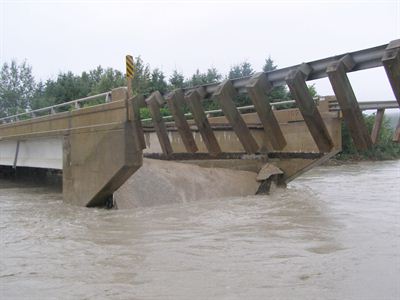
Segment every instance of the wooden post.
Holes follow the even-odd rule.
[[[204,88],[200,88],[192,91],[185,95],[185,98],[188,103],[193,115],[194,120],[202,137],[204,143],[208,150],[211,155],[215,156],[222,152],[217,140],[206,116],[203,108],[201,104],[201,100],[204,94]]]
[[[309,92],[305,81],[310,71],[308,65],[304,64],[296,70],[294,70],[287,75],[286,82],[290,90],[290,91],[296,102],[307,126],[320,152],[330,152],[333,147],[333,143],[327,128],[322,118],[312,97]]]
[[[343,114],[344,120],[348,128],[357,149],[360,150],[364,150],[372,147],[372,141],[365,123],[355,95],[346,73],[354,67],[354,64],[346,63],[345,58],[329,65],[327,68],[327,73],[335,94],[340,107]],[[347,54],[347,61],[350,61]]]
[[[376,113],[375,120],[371,135],[371,139],[373,144],[377,144],[379,139],[379,135],[383,120],[384,113],[385,109],[378,109]]]
[[[168,156],[168,155],[172,154],[173,150],[169,139],[167,129],[163,119],[160,113],[160,105],[164,100],[160,92],[156,91],[151,94],[151,96],[145,100],[147,104],[153,121],[153,125],[156,131],[163,153]]]
[[[388,47],[387,47],[383,56],[382,61],[394,94],[400,107],[400,39],[393,41],[389,43]]]
[[[184,104],[184,95],[182,89],[177,89],[172,92],[165,97],[167,103],[175,122],[175,124],[184,144],[187,151],[191,153],[194,153],[198,151],[198,149],[188,123],[184,115],[182,104]]]
[[[258,73],[253,76],[250,80],[246,88],[251,99],[255,107],[256,111],[263,126],[266,140],[270,142],[273,148],[277,150],[282,150],[287,144],[275,115],[268,99],[268,94],[272,88],[271,84],[268,80],[266,73]]]
[[[233,100],[237,95],[237,93],[230,80],[226,80],[218,86],[214,96],[218,101],[224,114],[238,137],[243,147],[247,153],[252,154],[256,153],[259,149],[259,147],[238,110],[236,108],[235,104]]]

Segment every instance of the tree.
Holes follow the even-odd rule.
[[[206,84],[213,83],[217,82],[221,80],[222,76],[216,69],[217,68],[209,68],[206,73],[200,73],[199,69],[197,69],[195,74],[193,74],[191,78],[188,82],[188,85],[192,87]]]
[[[201,85],[213,83],[217,82],[221,80],[222,76],[217,70],[216,68],[209,68],[206,73],[202,73],[197,69],[195,74],[193,74],[191,78],[186,84],[187,86],[192,87],[198,86]],[[217,109],[219,108],[217,102],[212,99],[208,99],[201,102],[205,110],[212,110]]]
[[[266,72],[272,71],[277,69],[277,65],[275,65],[273,60],[272,60],[271,56],[267,56],[269,57],[265,60],[265,63],[263,67],[263,71]]]
[[[54,104],[54,102],[49,100],[45,95],[46,87],[46,85],[41,81],[36,85],[36,89],[34,95],[34,96],[31,102],[31,109],[33,109],[33,110],[41,108],[50,106]]]
[[[279,87],[274,87],[270,92],[268,96],[268,98],[271,102],[275,102],[289,99],[289,94],[288,90],[286,86],[277,86]],[[263,67],[263,72],[268,72],[273,71],[277,69],[277,67],[271,57],[270,55],[265,61],[265,63]]]
[[[120,71],[110,68],[105,69],[107,70],[102,70],[101,73],[96,73],[96,82],[93,77],[89,76],[91,80],[90,89],[90,94],[93,95],[103,93],[111,90],[118,87],[125,86],[126,82],[124,75]],[[93,74],[99,70],[92,70]],[[82,75],[82,81],[84,78],[83,73]]]
[[[80,76],[76,76],[70,71],[68,72],[59,74],[56,81],[50,80],[46,80],[46,86],[44,94],[47,99],[47,101],[52,102],[55,104],[58,104],[81,98],[85,97],[89,94],[91,90],[88,84],[83,82]]]
[[[227,78],[232,79],[239,78],[253,75],[254,71],[250,63],[245,61],[239,64],[235,65],[231,67]],[[239,95],[233,99],[237,107],[249,105],[252,103],[248,95],[246,94],[241,94]]]
[[[254,74],[254,71],[250,63],[246,61],[239,64],[232,66],[229,72],[228,77],[229,79],[233,79],[243,77],[250,76]]]
[[[165,76],[163,72],[157,68],[153,70],[151,74],[151,78],[149,84],[149,92],[159,91],[162,95],[163,94],[167,91],[167,83],[165,80]]]
[[[312,85],[308,85],[308,89],[310,94],[313,98],[318,96],[317,89],[316,91],[315,84],[310,84]]]
[[[292,99],[292,97],[286,86],[280,86],[278,87],[274,87],[270,93],[270,101],[277,100],[285,100]],[[265,63],[263,67],[263,71],[266,72],[272,71],[277,69],[277,65],[274,64],[274,62],[270,56],[265,60]],[[314,97],[318,96],[318,94],[315,87],[315,84],[311,84],[313,85],[308,85],[308,88],[310,93],[312,97]]]
[[[1,68],[0,73],[0,116],[3,117],[8,115],[12,115],[17,113],[24,112],[31,107],[31,102],[35,95],[36,85],[32,72],[32,68],[25,61],[18,65],[16,61],[12,59],[11,63],[4,63]]]
[[[183,74],[180,73],[176,70],[174,70],[172,75],[169,79],[169,83],[170,83],[171,90],[179,88],[183,88],[184,86],[184,82],[185,80]]]
[[[149,84],[151,76],[150,72],[150,68],[149,65],[144,63],[140,56],[139,56],[135,58],[134,63],[134,76],[132,82],[132,89],[135,95],[136,94],[148,94],[149,90]]]

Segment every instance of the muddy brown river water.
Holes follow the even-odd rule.
[[[400,160],[329,167],[318,167],[291,183],[286,190],[276,190],[272,195],[235,198],[214,199],[124,210],[87,209],[63,204],[61,194],[52,188],[0,181],[0,299],[361,299],[400,299]]]

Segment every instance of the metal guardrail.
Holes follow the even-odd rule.
[[[358,103],[360,110],[369,110],[388,109],[394,109],[399,108],[399,106],[396,100],[390,100],[388,101],[368,101],[358,102]],[[339,111],[341,110],[338,102],[334,101],[329,103],[329,110],[332,111]]]
[[[101,98],[105,96],[104,102],[111,102],[111,91],[103,93],[78,99],[46,107],[38,109],[32,110],[14,115],[0,118],[0,124],[16,122],[22,120],[34,118],[40,115],[41,116],[46,115],[44,114],[51,115],[57,113],[57,109],[63,108],[64,107],[76,109],[82,108],[85,103],[92,100]]]
[[[351,72],[368,69],[382,66],[382,61],[381,61],[388,44],[366,49],[342,54],[306,63],[310,67],[311,71],[307,78],[307,81],[323,78],[328,76],[326,72],[328,66],[332,63],[338,61],[348,55],[350,55],[354,63],[354,67],[347,72]],[[269,81],[274,87],[286,85],[286,76],[292,71],[296,70],[305,63],[288,67],[266,72]],[[252,76],[248,76],[230,80],[234,87],[241,93],[247,93],[246,85],[247,85]],[[183,89],[186,91],[195,90],[196,88],[203,87],[208,95],[212,95],[217,89],[220,84],[220,82]]]
[[[291,104],[295,104],[295,100],[285,100],[287,101],[272,102],[271,105],[272,107],[276,107]],[[246,111],[255,111],[255,109],[254,105],[246,105],[248,106],[237,107],[237,110],[241,112]],[[222,109],[215,109],[217,110],[212,110],[203,112],[207,115],[213,115],[223,113]],[[165,120],[169,120],[173,119],[173,115],[170,115],[161,117]],[[143,122],[148,122],[152,121],[152,118],[146,118],[141,120]],[[191,117],[194,115],[193,114],[189,112],[184,114],[185,117]],[[314,99],[318,101],[319,98]]]

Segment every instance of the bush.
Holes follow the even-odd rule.
[[[369,150],[357,151],[351,137],[348,129],[344,122],[342,124],[342,152],[335,157],[338,159],[345,160],[349,159],[360,160],[380,160],[395,159],[400,158],[400,144],[392,141],[393,134],[393,130],[390,126],[389,121],[384,115],[384,118],[379,137],[378,143]],[[375,114],[371,115],[364,115],[364,120],[368,129],[371,133],[374,124],[375,118]]]
[[[140,108],[140,118],[143,119],[151,119],[151,115],[149,110],[146,106],[145,108]],[[168,108],[163,108],[165,107],[161,108],[160,109],[161,116],[170,116],[171,114]]]

